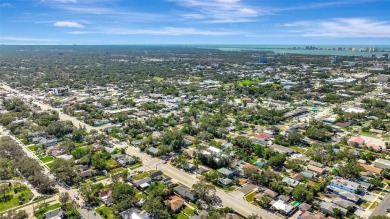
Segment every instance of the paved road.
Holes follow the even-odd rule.
[[[54,180],[55,180],[55,176],[52,174],[50,172],[47,168],[45,164],[34,154],[26,148],[24,144],[18,139],[7,131],[1,126],[0,127],[0,135],[7,136],[11,137],[11,138],[17,142],[22,149],[27,155],[29,157],[36,159],[43,168],[44,169],[44,173],[50,178]],[[78,195],[78,191],[75,189],[71,190],[67,190],[64,188],[57,185],[56,186],[57,190],[58,189],[59,193],[68,192],[72,199],[80,206],[82,205],[82,201],[80,200],[76,200],[74,196]],[[84,218],[95,219],[102,219],[100,216],[93,211],[88,211],[85,209],[78,208],[78,211],[81,213]],[[32,191],[35,191],[36,194],[40,194],[31,186],[32,185],[27,182],[27,184]],[[56,200],[58,201],[58,196],[55,196]],[[25,208],[29,209],[32,207],[28,208],[27,205]]]
[[[385,215],[390,216],[390,213],[386,212],[387,209],[390,208],[390,193],[388,193],[379,204],[375,209],[370,216],[378,216],[380,215],[387,216]]]
[[[154,158],[150,156],[145,153],[140,152],[138,148],[130,147],[125,143],[120,143],[115,147],[126,147],[128,154],[137,156],[141,158],[144,166],[150,169],[159,169],[163,171],[167,175],[173,179],[189,187],[190,187],[198,181],[195,175],[182,171],[168,164],[164,164],[160,159]],[[264,218],[271,219],[279,217],[249,203],[245,201],[240,197],[236,197],[222,190],[218,189],[217,194],[221,199],[224,206],[231,207],[236,211],[244,216],[248,216],[252,214],[255,214]],[[3,88],[7,90],[21,95],[26,98],[31,99],[32,101],[43,109],[50,110],[56,110],[59,114],[61,120],[69,120],[76,126],[84,126],[88,131],[94,129],[99,131],[102,127],[92,127],[77,119],[73,117],[60,112],[60,110],[38,101],[32,96],[23,94],[18,91],[13,89],[8,86],[3,86]]]
[[[85,127],[87,131],[95,130],[99,130],[99,127],[93,127],[81,121],[77,120],[77,118],[73,117],[63,113],[58,109],[51,106],[47,104],[45,104],[39,101],[34,97],[28,94],[22,93],[21,92],[10,87],[6,85],[2,85],[3,89],[4,89],[20,96],[20,98],[33,101],[33,103],[39,106],[43,110],[54,110],[58,112],[59,114],[60,119],[64,121],[70,121],[72,122],[74,126],[78,127],[80,126]]]

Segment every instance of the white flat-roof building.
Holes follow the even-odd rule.
[[[374,167],[382,168],[382,169],[386,168],[390,169],[390,162],[389,160],[381,159],[376,159],[374,163]]]

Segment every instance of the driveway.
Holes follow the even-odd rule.
[[[259,188],[255,185],[251,184],[246,184],[246,185],[242,187],[239,191],[245,194],[247,194],[249,192],[254,191],[252,190]]]

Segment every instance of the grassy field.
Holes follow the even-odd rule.
[[[113,210],[110,208],[105,206],[103,207],[97,208],[96,211],[98,214],[104,218],[109,219],[120,219],[120,217],[115,215],[114,214]]]
[[[140,180],[150,176],[150,172],[144,172],[133,176],[132,177],[133,180]]]
[[[154,80],[158,82],[162,81],[165,79],[161,77],[153,77],[153,81]]]
[[[47,212],[54,210],[61,207],[61,204],[60,203],[56,203],[56,204],[51,205],[47,207],[42,208],[34,212],[34,216],[39,219],[43,219],[44,218],[44,214]]]
[[[19,201],[18,197],[21,196],[23,196],[25,200],[28,200],[30,197],[30,191],[28,187],[24,186],[22,186],[22,189],[15,194],[14,191],[15,188],[19,188],[19,186],[14,186],[10,191],[5,194],[11,197],[8,201],[2,202],[0,202],[0,212],[7,210],[14,207],[19,206]]]
[[[54,158],[50,156],[46,156],[39,159],[44,163],[47,163],[53,161],[54,159]]]
[[[189,76],[190,80],[202,80],[202,77],[196,76],[190,76],[190,78]]]
[[[247,80],[242,80],[237,82],[237,84],[242,86],[246,86],[258,83],[263,82],[262,80],[253,80],[245,79]]]
[[[189,217],[182,213],[179,213],[177,217],[177,219],[188,219]]]

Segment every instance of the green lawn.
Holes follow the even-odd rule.
[[[129,165],[128,168],[132,170],[138,168],[142,166],[142,164],[140,163],[134,163],[136,164]]]
[[[366,132],[361,131],[360,134],[365,136],[372,137],[377,137],[377,134],[376,133]]]
[[[183,213],[191,217],[191,216],[195,215],[195,211],[189,207],[187,206],[183,211]]]
[[[115,160],[111,159],[110,159],[106,161],[106,165],[110,168],[114,168],[118,166],[118,164]]]
[[[54,210],[61,207],[61,204],[60,203],[56,203],[56,204],[51,205],[47,207],[41,208],[40,209],[35,211],[34,214],[35,217],[39,219],[43,219],[44,218],[44,214],[47,212]]]
[[[19,206],[19,201],[18,197],[22,195],[26,201],[30,198],[30,191],[28,187],[24,186],[22,186],[22,190],[18,191],[19,192],[15,194],[14,192],[14,188],[19,188],[19,186],[14,186],[10,191],[5,194],[8,195],[12,198],[5,202],[0,202],[0,212],[5,211],[9,209],[14,207]]]
[[[99,215],[106,219],[120,219],[120,217],[115,215],[114,214],[113,210],[110,208],[105,206],[103,207],[97,208],[96,211]]]
[[[189,205],[196,209],[198,209],[198,206],[194,203],[190,202]]]
[[[79,142],[75,143],[76,148],[77,147],[79,147],[84,146],[89,144],[86,142]]]
[[[35,151],[35,145],[33,145],[26,147],[29,149],[27,150],[34,151]]]
[[[47,163],[53,161],[54,159],[54,158],[50,156],[46,156],[39,159],[44,163]]]
[[[244,200],[245,199],[249,202],[253,202],[254,200],[255,195],[256,197],[256,193],[257,192],[253,191],[248,193],[244,196]]]
[[[362,202],[360,206],[364,208],[366,208],[372,203],[365,201],[363,203]]]
[[[251,156],[249,162],[251,164],[255,164],[253,163],[257,162],[258,158],[257,156]]]
[[[291,146],[290,148],[295,150],[301,153],[305,153],[307,151],[303,148],[298,147],[294,146]]]
[[[188,219],[189,217],[182,213],[179,213],[177,217],[177,219]]]
[[[53,166],[53,162],[46,164],[46,165],[50,170]]]
[[[253,81],[247,79],[247,80],[238,81],[237,83],[242,86],[243,85],[249,85],[253,84]]]
[[[153,81],[154,80],[158,82],[162,81],[165,79],[161,77],[153,77]]]
[[[192,80],[201,80],[202,78],[203,77],[195,76],[190,76],[189,78]]]
[[[371,206],[370,209],[375,209],[377,207],[378,203],[376,200]]]
[[[150,172],[144,172],[133,176],[132,177],[133,180],[140,180],[150,176]]]
[[[137,192],[136,196],[137,200],[141,200],[142,198],[146,199],[147,195],[144,193],[138,190],[136,190]]]

